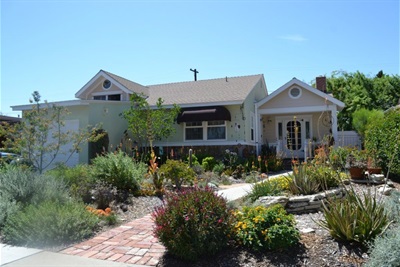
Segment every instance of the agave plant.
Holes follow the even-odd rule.
[[[289,189],[292,194],[297,195],[308,195],[313,194],[319,192],[320,186],[321,188],[320,182],[316,179],[315,179],[307,173],[307,165],[305,164],[301,164],[293,168],[293,174],[289,175],[288,174],[289,184]]]

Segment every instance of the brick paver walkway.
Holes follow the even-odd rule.
[[[142,218],[134,220],[118,227],[102,233],[91,239],[75,245],[61,251],[61,253],[105,260],[121,262],[125,263],[151,266],[155,266],[166,250],[164,246],[153,236],[153,227],[154,223],[152,220],[151,215],[147,215]]]

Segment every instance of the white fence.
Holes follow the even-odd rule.
[[[361,149],[361,137],[354,131],[339,131],[338,134],[338,139],[336,142],[336,146],[337,146],[346,147],[344,146],[356,147],[359,149]]]

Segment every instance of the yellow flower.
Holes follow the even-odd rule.
[[[245,223],[243,223],[242,228],[242,229],[246,229],[247,228],[247,224]]]

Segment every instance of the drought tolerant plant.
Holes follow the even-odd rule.
[[[364,266],[367,267],[374,267],[378,266],[383,267],[395,267],[400,266],[400,227],[398,226],[388,229],[382,236],[378,236],[374,241],[372,245],[369,250],[369,259]]]
[[[92,197],[96,204],[98,209],[105,209],[109,207],[110,207],[111,202],[116,199],[117,195],[118,192],[116,188],[104,181],[97,181],[94,186],[94,187],[91,191],[91,193]]]
[[[197,188],[182,191],[178,194],[167,194],[165,198],[165,202],[163,206],[156,209],[153,215],[156,225],[154,233],[171,254],[177,257],[185,260],[194,261],[200,257],[213,255],[228,245],[229,235],[232,234],[232,215],[227,206],[226,200],[208,188],[203,189]]]
[[[295,221],[293,215],[287,214],[282,205],[275,205],[267,208],[262,206],[252,207],[244,207],[242,211],[238,211],[235,213],[236,221],[235,228],[236,238],[238,243],[255,250],[275,250],[292,246],[298,242],[300,238],[299,233],[295,226]]]
[[[187,183],[192,183],[192,180],[193,182],[195,176],[195,172],[185,163],[181,161],[175,160],[171,160],[169,159],[160,167],[159,172],[162,175],[164,175],[166,179],[170,180],[176,187],[179,191],[181,188],[182,184]]]
[[[46,201],[38,205],[29,205],[24,209],[14,213],[8,218],[2,232],[4,240],[7,244],[22,246],[35,247],[40,248],[54,246],[65,245],[80,241],[91,236],[97,227],[99,220],[97,216],[86,210],[83,204],[72,201],[65,203]]]
[[[216,159],[215,161],[214,157],[205,157],[204,159],[203,157],[202,163],[202,167],[203,167],[205,171],[212,171],[214,167],[216,164]]]
[[[259,197],[266,196],[274,196],[281,195],[283,191],[287,189],[288,184],[287,183],[288,180],[286,178],[282,177],[283,178],[277,178],[266,180],[262,182],[254,184],[251,189],[251,191],[247,194],[247,198],[249,198],[252,202],[256,201]]]
[[[332,168],[336,170],[341,171],[345,170],[346,162],[347,158],[349,155],[351,151],[351,149],[347,147],[342,147],[338,146],[338,147],[331,146],[330,149],[328,159],[329,159],[329,163]]]
[[[64,182],[53,178],[52,176],[35,173],[28,169],[10,165],[0,171],[0,206],[2,211],[0,217],[0,226],[4,224],[9,216],[15,212],[30,204],[39,204],[44,201],[54,201],[65,202],[69,198],[67,187]]]
[[[72,196],[79,200],[81,200],[89,204],[92,200],[91,196],[91,192],[90,192],[93,187],[95,183],[95,178],[92,174],[92,169],[90,165],[84,164],[77,165],[73,167],[69,167],[63,164],[59,164],[55,169],[45,172],[56,178],[62,180],[69,186],[69,190]]]
[[[140,182],[143,180],[148,168],[146,164],[141,162],[136,162],[122,151],[118,151],[114,153],[109,153],[104,156],[99,156],[92,160],[93,166],[93,173],[95,177],[111,185],[124,192],[134,193],[139,190]]]
[[[220,175],[224,172],[225,166],[222,162],[221,162],[217,164],[213,167],[212,171],[217,174]]]
[[[307,170],[307,164],[301,164],[293,167],[293,173],[288,175],[287,177],[289,184],[289,189],[292,194],[297,195],[307,195],[314,194],[320,191],[321,183],[316,179],[309,174]]]
[[[356,242],[364,245],[368,242],[373,240],[377,236],[382,233],[389,223],[388,217],[383,204],[378,202],[376,195],[372,195],[364,192],[362,196],[359,195],[352,189],[347,191],[347,193],[345,197],[341,199],[332,199],[328,200],[327,204],[323,203],[323,207],[324,219],[318,222],[319,225],[328,230],[333,238],[340,241],[351,242]]]

